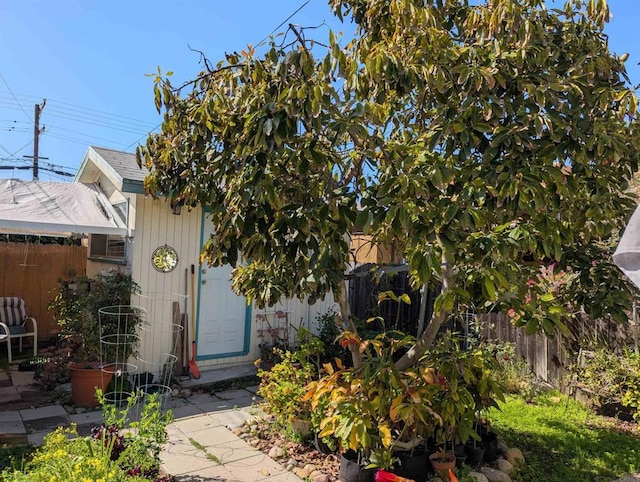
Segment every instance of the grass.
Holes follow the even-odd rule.
[[[217,464],[218,465],[222,465],[222,463],[220,459],[215,455],[208,452],[205,446],[200,443],[194,439],[189,437],[189,441],[195,448],[204,452],[205,456],[208,460]]]
[[[616,424],[610,420],[597,416],[576,401],[551,393],[538,396],[530,404],[520,397],[510,396],[501,407],[502,411],[492,410],[489,417],[496,432],[504,438],[508,446],[518,448],[523,452],[526,462],[525,466],[519,469],[515,477],[520,482],[566,482],[608,482],[626,474],[640,472],[640,433],[636,427],[634,432],[624,432],[616,429]]]

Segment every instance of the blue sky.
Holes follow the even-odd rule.
[[[306,0],[185,0],[181,1],[151,0],[1,0],[0,12],[0,166],[27,166],[30,162],[21,156],[33,154],[33,105],[47,99],[40,121],[47,128],[40,138],[40,155],[50,159],[42,162],[61,166],[74,174],[90,144],[122,150],[133,150],[160,121],[153,105],[152,79],[144,75],[156,72],[158,65],[165,71],[173,70],[175,82],[190,79],[200,71],[198,54],[189,51],[189,47],[203,51],[214,64],[227,52],[241,49],[263,39],[303,4]],[[640,84],[640,41],[637,31],[640,25],[640,2],[636,0],[608,0],[614,18],[607,28],[612,51],[621,54],[627,51],[630,55],[627,65],[632,82]],[[353,30],[351,25],[343,25],[331,15],[326,0],[311,0],[289,21],[303,26],[320,25],[323,21],[336,31],[346,30],[347,34]],[[0,177],[31,179],[31,171],[2,169]],[[40,180],[63,180],[60,176],[41,170]],[[322,36],[328,35],[328,27],[316,33]]]

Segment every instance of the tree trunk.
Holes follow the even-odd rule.
[[[340,283],[340,291],[338,294],[337,299],[340,309],[339,315],[335,317],[336,324],[343,330],[351,332],[357,335],[357,329],[351,318],[350,306],[346,286],[346,282],[343,278]],[[359,350],[360,346],[354,343],[349,343],[348,347],[351,354],[353,365],[356,368],[361,366],[362,360],[362,355]]]
[[[449,312],[442,308],[436,313],[434,312],[429,323],[424,331],[418,339],[415,344],[401,359],[396,362],[396,368],[399,370],[404,370],[416,364],[421,357],[432,344],[436,337],[440,328],[447,319]],[[451,282],[451,268],[446,257],[446,253],[443,249],[442,256],[442,266],[441,279],[442,285],[441,296],[449,290]]]

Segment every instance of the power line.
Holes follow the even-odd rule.
[[[93,117],[103,117],[107,120],[121,123],[138,125],[147,127],[153,125],[153,121],[146,121],[119,114],[107,112],[62,101],[48,98],[48,102],[51,108],[52,107],[66,111],[88,115],[89,114],[99,114]],[[39,99],[39,97],[21,94],[17,94],[17,97],[22,97],[32,99]],[[15,102],[15,97],[1,96],[0,94],[0,99],[11,100],[12,98]],[[0,91],[1,95],[6,92]],[[64,106],[70,106],[75,108],[66,107]]]
[[[89,138],[103,141],[108,142],[112,144],[118,144],[114,140],[88,134],[68,129],[54,125],[48,124],[48,132],[56,131],[59,130],[67,132],[81,136]]]
[[[76,118],[63,115],[56,113],[48,113],[49,116],[67,120],[72,121],[79,123],[92,125],[109,129],[116,130],[124,132],[141,134],[139,133],[146,132],[142,129],[136,128],[128,128],[125,126],[120,126],[97,121],[90,119]]]
[[[47,135],[47,138],[53,138],[66,141],[69,142],[75,143],[81,145],[87,146],[87,142],[72,138],[58,135],[49,133],[45,131],[45,133],[43,133]]]
[[[160,123],[150,131],[145,134],[137,139],[122,150],[126,151],[145,137],[149,136],[149,135],[159,127],[163,124],[161,123]]]
[[[31,117],[29,116],[20,103],[14,94],[10,87],[8,83],[1,72],[0,73],[0,79],[1,77],[8,90],[11,95],[22,111],[29,120],[32,121]]]
[[[48,109],[48,112],[53,112],[60,116],[66,116],[65,118],[77,120],[88,120],[102,124],[106,126],[112,126],[121,128],[135,130],[140,131],[144,131],[147,129],[138,125],[128,125],[125,123],[119,121],[115,121],[108,119],[103,120],[98,118],[92,117],[88,115],[76,114],[68,112],[62,111],[52,107],[53,108]]]
[[[292,18],[309,3],[310,3],[311,0],[306,0],[303,4],[298,7],[295,11],[284,20],[276,27],[264,38],[257,44],[259,45],[261,44],[267,39],[275,32]]]
[[[64,102],[54,100],[51,104],[54,104],[56,108],[67,110],[73,112],[81,112],[85,111],[88,113],[95,113],[102,114],[101,117],[109,118],[110,117],[124,119],[122,122],[148,126],[153,125],[153,122],[146,121],[118,114],[112,113],[75,105]],[[68,107],[64,107],[64,105],[69,105],[77,108],[76,109],[72,109]]]

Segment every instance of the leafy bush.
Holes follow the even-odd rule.
[[[531,368],[527,362],[517,356],[515,343],[494,341],[485,341],[480,344],[481,348],[493,354],[496,361],[494,376],[502,388],[504,392],[514,394],[521,394],[526,398],[532,396],[536,393],[536,380]]]
[[[164,415],[160,412],[160,403],[157,395],[149,396],[141,412],[140,421],[128,423],[128,413],[138,400],[131,398],[128,407],[121,411],[110,405],[106,405],[101,397],[105,414],[105,424],[101,427],[94,429],[91,437],[79,437],[75,427],[59,428],[46,436],[44,445],[37,449],[32,459],[26,463],[22,469],[8,468],[0,475],[0,480],[20,482],[78,482],[93,481],[114,482],[127,481],[131,482],[153,480],[157,482],[171,480],[159,474],[160,461],[159,456],[160,450],[167,439],[166,426],[172,419],[171,413]]]
[[[58,293],[48,306],[60,330],[56,338],[55,346],[42,351],[42,355],[48,360],[37,368],[36,375],[44,389],[50,390],[69,380],[68,364],[72,362],[101,361],[101,355],[104,360],[116,360],[116,354],[108,351],[119,349],[112,343],[101,348],[100,331],[100,321],[102,321],[102,334],[133,335],[144,319],[133,311],[126,324],[119,324],[115,316],[105,316],[99,321],[98,309],[118,305],[129,305],[130,295],[140,291],[138,286],[130,276],[114,271],[104,274],[99,274],[93,279],[70,272],[66,279],[59,279]],[[135,342],[128,345],[130,352],[117,354],[120,360],[133,353],[137,348]],[[127,340],[136,340],[132,337]]]
[[[601,407],[620,404],[629,409],[634,419],[640,422],[640,413],[638,409],[640,405],[640,355],[626,348],[620,356],[605,348],[600,348],[594,351],[586,352],[580,365],[574,367],[576,379],[579,384],[589,395],[592,402]]]
[[[258,375],[261,379],[261,383],[257,393],[264,399],[264,410],[275,418],[276,423],[284,428],[288,427],[294,419],[311,420],[311,414],[310,403],[302,400],[306,392],[305,386],[311,381],[314,371],[312,365],[305,359],[300,360],[295,354],[288,351],[280,351],[281,361],[273,366],[270,371],[259,369]]]

